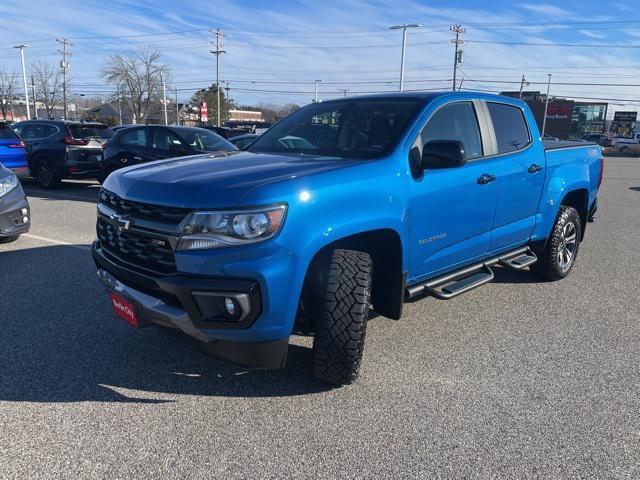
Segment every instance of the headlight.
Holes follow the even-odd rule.
[[[209,212],[211,211],[194,212],[186,219],[177,249],[184,250],[206,249],[240,245],[259,242],[273,237],[278,231],[282,225],[286,211],[286,204],[247,210]]]
[[[19,181],[15,175],[12,174],[8,176],[0,179],[0,197],[2,197],[18,186]]]

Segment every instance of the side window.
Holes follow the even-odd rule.
[[[529,130],[525,118],[521,109],[511,105],[488,102],[487,104],[492,120],[496,137],[498,149],[498,153],[506,153],[519,150],[527,146],[530,142]]]
[[[161,128],[155,129],[155,133],[153,141],[152,147],[156,149],[168,151],[169,150],[184,150],[184,147],[179,137],[168,129]]]
[[[134,128],[132,129],[128,129],[123,132],[121,142],[123,145],[141,147],[145,147],[147,143],[147,130],[142,128]]]
[[[58,128],[52,125],[44,125],[43,131],[43,135],[46,137],[48,137],[58,132]]]
[[[433,115],[420,133],[421,141],[423,149],[428,142],[436,140],[444,140],[459,141],[463,144],[465,153],[465,158],[469,160],[483,156],[482,142],[475,110],[471,102],[457,102],[445,106],[440,109]]]
[[[41,124],[28,124],[23,127],[22,134],[22,138],[25,140],[39,139],[44,138],[44,126]]]

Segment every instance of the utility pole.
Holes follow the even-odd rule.
[[[229,82],[225,82],[225,99],[228,105],[230,105],[230,101],[229,90],[230,92]]]
[[[548,111],[549,97],[551,78],[552,74],[547,74],[548,76],[548,81],[546,97],[545,101],[545,105],[543,121],[541,136],[543,137],[545,133],[547,114]]]
[[[519,99],[522,99],[523,89],[523,88],[526,84],[528,87],[529,83],[530,82],[526,82],[526,80],[525,75],[522,75],[522,77],[519,92]]]
[[[175,88],[175,94],[176,112],[176,123],[179,127],[180,123],[179,113],[178,94],[178,90],[176,86]]]
[[[389,27],[390,29],[397,30],[402,30],[402,40],[401,63],[400,70],[399,91],[401,92],[403,91],[404,75],[405,53],[406,47],[406,30],[409,28],[418,28],[422,26],[421,24],[402,24]]]
[[[220,86],[219,63],[220,55],[226,53],[222,48],[221,38],[225,34],[219,29],[209,29],[210,32],[215,35],[215,40],[214,44],[215,50],[209,51],[216,56],[216,85],[217,107],[217,121],[216,125],[220,127],[221,119],[220,90]]]
[[[166,92],[166,88],[163,75],[160,71],[160,76],[162,88],[163,96],[163,101],[164,121],[165,125],[168,125],[167,101]]]
[[[35,89],[34,75],[32,73],[31,75],[31,84],[33,101],[34,113],[34,118],[38,118],[37,106],[37,102],[36,98]]]
[[[24,48],[28,48],[29,46],[24,44],[20,44],[13,47],[20,50],[21,61],[23,80],[24,91],[25,97],[26,111],[27,119],[30,120],[31,118],[29,104],[29,98],[26,73],[24,57]]]
[[[323,80],[314,80],[314,103],[316,103],[319,101],[318,94],[318,84]]]
[[[62,58],[61,65],[63,73],[63,115],[66,120],[68,116],[67,91],[67,74],[68,66],[67,55],[71,54],[67,51],[67,47],[73,45],[65,38],[57,38],[56,41],[62,44],[62,51],[58,51],[62,54]]]
[[[119,119],[119,125],[122,126],[123,124],[122,112],[121,103],[121,87],[119,84],[116,89],[116,95],[115,99],[116,99],[118,115]],[[109,104],[112,101],[108,101]]]
[[[465,33],[465,29],[459,24],[450,26],[450,30],[455,33],[455,39],[450,41],[455,45],[454,55],[453,72],[453,79],[452,88],[454,92],[456,88],[457,65],[462,62],[462,52],[459,48],[463,41],[460,37],[461,34]]]
[[[339,89],[339,88],[336,90],[343,92],[343,97],[346,97],[347,92],[351,90],[349,89]]]

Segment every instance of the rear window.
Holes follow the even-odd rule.
[[[18,137],[14,131],[8,126],[4,125],[3,125],[1,126],[0,127],[0,139],[14,139],[18,138]]]
[[[70,131],[73,138],[78,139],[85,139],[89,138],[100,139],[109,139],[113,136],[113,132],[107,126],[85,125],[67,125]]]
[[[525,119],[521,109],[511,105],[488,102],[488,106],[494,127],[498,149],[498,153],[506,153],[519,150],[527,146],[530,142],[529,130]]]

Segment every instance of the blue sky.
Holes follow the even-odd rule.
[[[640,14],[630,0],[604,4],[593,0],[546,3],[542,2],[440,1],[327,0],[261,1],[201,0],[179,2],[118,0],[100,1],[2,0],[0,14],[5,26],[0,33],[0,69],[20,71],[18,52],[11,47],[17,43],[28,43],[27,61],[40,60],[59,62],[57,36],[71,39],[71,92],[107,96],[110,89],[101,79],[100,71],[111,53],[148,45],[159,50],[173,71],[172,86],[178,87],[180,99],[188,98],[194,89],[211,84],[215,77],[214,57],[210,53],[212,36],[206,29],[218,27],[226,32],[220,77],[231,87],[231,97],[240,103],[253,104],[261,101],[279,103],[307,103],[313,96],[313,80],[320,79],[320,98],[340,96],[339,88],[355,93],[396,89],[399,69],[401,33],[387,28],[396,23],[421,23],[424,27],[409,32],[405,77],[407,89],[446,89],[451,83],[453,49],[449,25],[459,23],[466,27],[465,60],[458,75],[465,78],[463,87],[487,90],[516,89],[523,73],[532,84],[528,89],[545,90],[546,73],[553,73],[553,94],[621,99],[613,109],[624,109],[625,99],[640,100],[640,87],[592,85],[573,86],[560,83],[640,83],[640,48],[625,47],[640,44]],[[622,45],[626,48],[569,46],[519,45],[513,42],[549,44]]]

